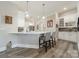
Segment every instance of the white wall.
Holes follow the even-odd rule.
[[[36,21],[39,26],[39,30],[42,31],[49,31],[54,32],[55,31],[57,20],[56,22],[57,18],[56,20],[56,14],[52,15],[49,16],[45,18],[47,19],[41,19]],[[47,21],[49,20],[53,20],[53,27],[47,27]]]
[[[10,35],[9,36],[8,32],[15,32],[17,28],[16,26],[17,24],[16,15],[18,10],[15,5],[14,5],[9,2],[0,2],[0,51],[7,49],[6,48],[7,43],[11,40]],[[14,17],[12,19],[12,24],[5,24],[5,17],[6,15]]]
[[[0,17],[1,23],[0,24],[0,28],[3,28],[7,31],[15,31],[16,25],[16,21],[17,23],[16,19],[16,15],[18,11],[17,7],[13,4],[9,2],[0,2],[0,15],[1,19]],[[12,24],[5,24],[5,17],[6,15],[14,17],[12,19]]]

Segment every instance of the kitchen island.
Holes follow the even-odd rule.
[[[32,31],[34,32],[16,32],[10,33],[11,35],[14,39],[10,40],[12,41],[12,45],[13,49],[14,47],[18,47],[31,48],[39,48],[39,40],[40,34],[44,34],[48,32],[47,31],[45,32],[38,32]]]

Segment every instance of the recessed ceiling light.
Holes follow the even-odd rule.
[[[66,10],[68,9],[64,7],[64,10]]]

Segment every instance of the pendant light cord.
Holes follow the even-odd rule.
[[[43,2],[42,6],[43,10],[43,17],[45,15],[44,11],[45,13],[45,4]]]
[[[28,11],[28,0],[27,2],[27,13]]]

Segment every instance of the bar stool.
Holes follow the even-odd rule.
[[[45,35],[45,40],[46,48],[45,46],[46,49],[51,48],[51,44],[50,39],[51,33],[49,32],[48,31]],[[47,53],[47,50],[46,51]]]
[[[39,38],[39,48],[45,47],[43,48],[45,48],[45,52],[47,52],[48,47],[50,47],[50,40],[49,33],[44,33],[46,34],[41,34]]]
[[[44,44],[45,40],[45,38],[44,34],[41,34],[39,38],[39,48],[42,48]]]
[[[51,37],[50,35],[50,43],[53,48],[54,46],[54,39],[53,35],[55,34],[52,33]]]
[[[53,32],[53,44],[56,45],[56,32]]]

